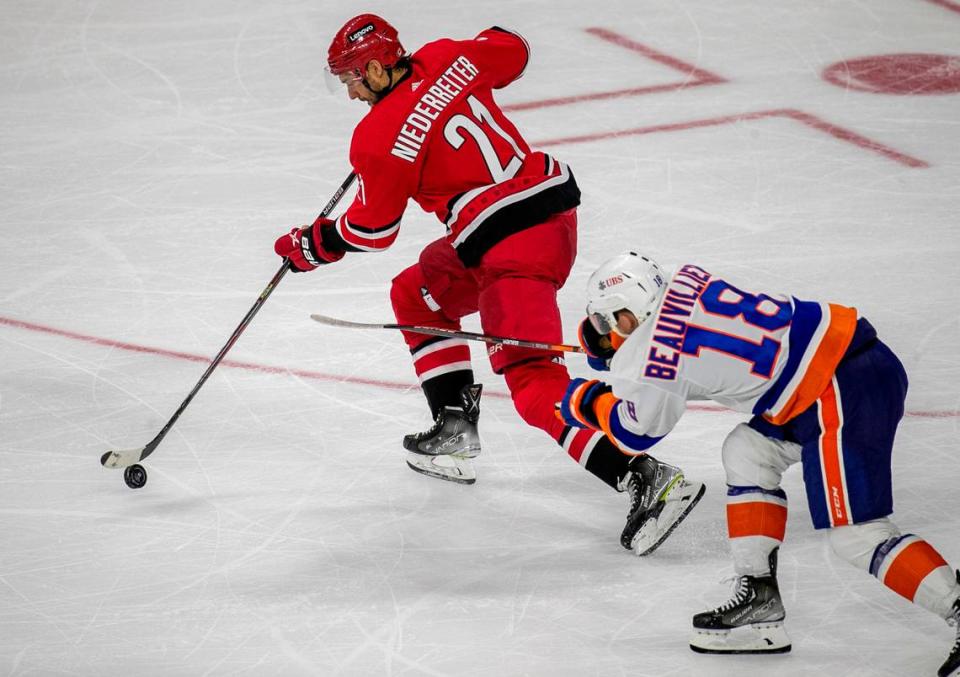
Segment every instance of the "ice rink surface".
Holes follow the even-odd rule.
[[[426,408],[399,334],[323,328],[307,319],[312,311],[363,321],[391,321],[388,284],[443,227],[413,204],[392,250],[285,280],[146,466],[150,482],[136,493],[97,461],[106,449],[144,445],[162,428],[278,267],[272,241],[286,228],[311,221],[346,174],[349,136],[365,107],[325,92],[321,71],[330,35],[348,16],[367,9],[387,15],[411,50],[439,36],[466,38],[495,23],[522,31],[534,50],[526,75],[498,97],[530,142],[570,163],[583,190],[579,259],[559,298],[570,342],[583,309],[585,278],[601,260],[631,245],[670,265],[691,260],[761,289],[856,305],[902,358],[912,381],[894,460],[896,521],[959,564],[960,278],[960,4],[954,0],[605,2],[349,3],[235,0],[13,0],[4,3],[0,38],[0,675],[799,675],[894,676],[935,674],[954,636],[946,625],[835,558],[811,526],[798,468],[784,478],[792,508],[779,573],[795,650],[784,657],[707,657],[687,649],[691,615],[726,600],[729,563],[719,445],[742,415],[716,410],[691,410],[658,453],[708,485],[701,506],[654,556],[638,560],[618,545],[628,499],[605,488],[541,433],[523,425],[476,345],[475,368],[486,387],[477,485],[457,486],[414,474],[404,464],[399,439],[427,423]],[[864,70],[840,65],[838,87],[823,72],[839,62],[903,54]],[[576,376],[589,373],[575,355],[567,361]]]

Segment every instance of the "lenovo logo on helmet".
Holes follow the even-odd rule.
[[[361,39],[365,34],[372,32],[375,28],[374,23],[369,23],[364,26],[358,30],[348,36],[348,40],[352,43],[357,41]]]

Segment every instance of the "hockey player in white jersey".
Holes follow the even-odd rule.
[[[602,430],[626,452],[643,452],[673,430],[690,400],[711,400],[754,417],[736,426],[723,443],[722,458],[727,484],[727,527],[737,578],[734,596],[720,607],[693,616],[692,650],[707,653],[773,653],[790,651],[791,643],[784,627],[785,612],[777,581],[777,553],[785,535],[788,498],[780,486],[782,473],[796,462],[802,465],[807,500],[815,528],[827,530],[833,553],[876,578],[895,592],[958,627],[952,650],[938,673],[940,677],[960,675],[960,576],[929,543],[914,534],[902,534],[892,520],[891,452],[906,393],[907,377],[899,360],[854,308],[779,295],[752,293],[699,266],[686,263],[670,277],[653,260],[630,251],[605,262],[588,280],[588,315],[592,365],[610,369],[603,381],[575,379],[560,405],[560,414],[568,424]]]

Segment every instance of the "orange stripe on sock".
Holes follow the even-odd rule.
[[[787,507],[777,504],[757,501],[744,503],[731,503],[726,506],[727,514],[728,534],[730,538],[754,536],[766,536],[780,541],[784,540],[787,517]]]
[[[890,565],[882,582],[893,591],[909,600],[913,601],[915,594],[921,583],[932,571],[947,564],[943,557],[926,541],[918,540],[905,547],[896,557]]]
[[[820,451],[825,483],[824,490],[832,526],[844,526],[850,523],[846,510],[846,502],[845,491],[839,456],[841,452],[840,437],[840,422],[835,389],[831,381],[819,398],[823,428],[820,438]]]

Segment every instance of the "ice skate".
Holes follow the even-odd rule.
[[[681,469],[658,461],[651,456],[645,455],[632,459],[627,476],[623,479],[632,504],[621,537],[623,547],[632,550],[639,556],[645,556],[653,552],[687,516],[703,495],[705,488],[702,483],[686,481]]]
[[[694,652],[735,654],[750,653],[785,653],[790,651],[792,646],[784,627],[785,612],[779,592],[776,576],[776,570],[778,547],[770,553],[770,575],[758,577],[743,575],[736,578],[736,587],[732,598],[714,610],[696,614],[693,618],[694,633],[690,641],[690,647]]]
[[[473,384],[463,388],[460,394],[462,406],[446,406],[438,412],[433,427],[423,432],[405,435],[403,442],[404,448],[408,450],[407,463],[410,468],[425,475],[463,484],[473,484],[476,480],[476,472],[470,459],[478,456],[481,450],[478,432],[479,402],[483,385]]]
[[[946,660],[938,671],[938,677],[956,677],[960,676],[960,599],[954,603],[952,614],[947,620],[948,624],[954,627],[956,631],[956,637],[952,648]],[[957,578],[959,584],[960,582],[960,571],[957,571]]]

